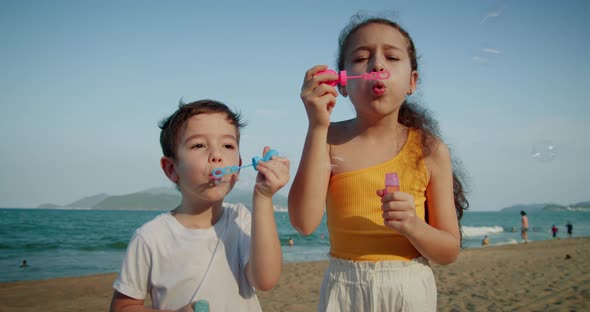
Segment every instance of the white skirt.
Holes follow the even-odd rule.
[[[434,275],[428,261],[422,257],[407,261],[389,261],[371,262],[365,261],[357,262],[330,257],[329,267],[324,276],[320,296],[318,311],[352,311],[356,312],[367,311],[417,311],[421,312],[436,311],[437,301],[437,292]]]

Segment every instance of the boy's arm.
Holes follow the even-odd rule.
[[[329,146],[327,143],[328,128],[312,128],[310,127],[307,134],[303,151],[299,166],[288,196],[288,208],[290,221],[293,227],[299,232],[304,235],[310,235],[319,225],[323,216],[326,196],[331,170],[331,164],[329,154]]]
[[[277,284],[281,274],[282,258],[282,253],[275,222],[272,198],[255,194],[253,198],[253,205],[251,229],[251,240],[249,261],[246,267],[246,271],[248,279],[255,288],[264,291],[270,290]]]
[[[278,282],[280,276],[282,264],[282,255],[280,243],[276,227],[272,197],[276,192],[288,182],[289,176],[289,161],[283,158],[273,157],[271,161],[265,162],[261,162],[256,166],[259,172],[253,194],[253,203],[251,227],[251,239],[249,260],[246,266],[246,272],[249,282],[256,288],[264,291],[272,289]],[[265,146],[264,153],[268,152],[269,148]]]

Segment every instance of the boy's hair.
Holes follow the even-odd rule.
[[[222,103],[214,100],[206,99],[186,104],[180,101],[178,109],[170,116],[160,121],[158,125],[161,130],[160,137],[160,142],[162,149],[163,155],[170,158],[175,159],[176,150],[179,144],[180,137],[186,126],[187,121],[192,117],[199,114],[223,113],[227,115],[228,122],[236,127],[236,138],[239,146],[240,138],[240,129],[247,124],[241,120],[241,114],[233,112],[229,107]]]
[[[337,60],[337,66],[339,70],[344,70],[345,59],[350,39],[354,33],[364,26],[371,24],[380,24],[389,26],[399,31],[407,40],[407,51],[410,58],[411,70],[418,71],[418,60],[415,46],[412,39],[407,31],[398,24],[386,18],[376,17],[369,17],[362,13],[358,13],[351,17],[349,24],[341,31],[338,42],[339,49]],[[428,156],[431,152],[432,147],[440,140],[441,136],[437,121],[432,118],[431,113],[426,109],[417,103],[406,101],[400,106],[398,121],[405,126],[411,128],[420,130],[422,134],[421,142],[422,146],[423,157]],[[462,181],[464,179],[460,161],[453,160],[453,185],[454,201],[457,217],[460,221],[463,215],[463,211],[470,206],[466,197],[466,193]],[[426,220],[428,217],[428,209],[426,209]],[[426,208],[428,207],[428,203],[426,203]]]

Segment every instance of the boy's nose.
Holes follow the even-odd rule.
[[[223,160],[222,159],[220,151],[216,150],[215,150],[210,153],[209,160],[210,163],[219,163]]]

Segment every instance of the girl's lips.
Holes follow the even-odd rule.
[[[377,84],[373,86],[372,90],[374,95],[379,96],[383,95],[386,91],[386,87],[383,85],[379,85]]]

